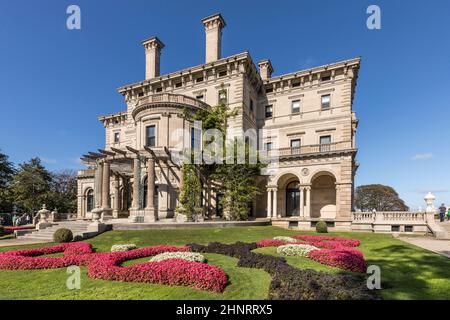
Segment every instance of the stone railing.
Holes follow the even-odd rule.
[[[319,153],[326,153],[335,151],[352,150],[352,141],[343,141],[341,142],[336,142],[328,144],[324,144],[306,145],[295,148],[290,147],[284,148],[274,149],[266,151],[262,151],[262,154],[266,154],[269,157],[283,157],[303,155]]]
[[[381,212],[374,211],[372,212],[352,212],[352,229],[355,230],[379,232],[389,233],[392,232],[401,232],[428,233],[428,227],[427,214],[424,212],[395,212],[397,211]]]
[[[144,97],[139,100],[137,106],[132,113],[133,119],[140,112],[148,108],[167,105],[171,105],[176,107],[183,106],[189,107],[197,109],[208,109],[209,105],[204,102],[189,96],[177,94],[165,93],[157,94]]]

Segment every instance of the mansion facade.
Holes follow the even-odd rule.
[[[81,158],[89,169],[78,171],[78,219],[92,219],[92,210],[101,208],[103,219],[128,218],[130,223],[143,223],[176,218],[176,208],[182,183],[182,168],[173,158],[173,154],[192,147],[195,137],[195,124],[185,116],[186,110],[194,111],[225,103],[230,110],[236,110],[228,121],[227,135],[238,136],[251,129],[257,132],[258,149],[263,150],[267,158],[276,157],[277,161],[271,162],[256,182],[260,193],[249,206],[251,218],[270,218],[273,225],[310,229],[318,220],[325,220],[330,226],[340,230],[350,229],[353,204],[354,177],[357,169],[355,136],[358,122],[352,109],[360,62],[358,58],[272,77],[273,68],[270,60],[263,60],[255,64],[247,51],[227,57],[221,57],[221,35],[226,23],[219,13],[202,20],[206,38],[205,63],[164,75],[160,75],[160,59],[164,44],[157,36],[143,41],[146,63],[144,80],[117,89],[125,98],[126,111],[99,117],[105,128],[105,148],[88,153]],[[224,216],[220,204],[220,189],[204,187],[202,205],[206,218]]]

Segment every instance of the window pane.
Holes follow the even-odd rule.
[[[320,137],[320,144],[330,144],[331,142],[331,136],[324,136]]]
[[[296,140],[291,140],[291,148],[297,149],[301,147],[301,140],[299,139],[294,139]]]
[[[149,147],[154,147],[156,143],[155,130],[155,126],[150,126],[146,127],[146,140],[147,138],[146,145]]]
[[[265,144],[266,146],[265,150],[266,149],[268,151],[272,150],[273,145],[272,142],[269,142]]]
[[[271,118],[273,115],[273,110],[272,105],[268,105],[270,106],[266,106],[265,111],[265,117],[267,118]]]
[[[330,101],[331,99],[330,95],[325,95],[321,97],[321,104],[323,109],[326,109],[330,107]]]
[[[292,113],[299,113],[300,111],[300,101],[298,100],[294,101],[292,103]]]
[[[201,139],[201,130],[195,128],[191,128],[191,148],[194,149],[200,149]]]

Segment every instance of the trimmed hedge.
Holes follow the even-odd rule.
[[[72,241],[73,239],[73,234],[71,230],[69,229],[63,228],[61,228],[57,230],[56,231],[53,235],[53,239],[55,243],[67,243]]]
[[[284,257],[279,257],[257,253],[250,251],[257,247],[256,243],[246,243],[238,242],[234,244],[222,244],[215,242],[208,245],[188,244],[192,252],[213,253],[227,255],[233,257],[238,258],[238,267],[254,268],[261,269],[269,273],[272,277],[268,298],[275,300],[369,300],[378,299],[374,292],[367,289],[365,281],[349,275],[337,274],[335,275],[308,269],[304,270],[298,269],[289,265]]]
[[[316,232],[319,233],[328,233],[328,230],[327,225],[325,221],[318,221],[316,225]]]

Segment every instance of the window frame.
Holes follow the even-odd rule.
[[[145,125],[145,146],[150,147],[156,147],[157,143],[157,127],[155,124]],[[149,128],[153,128],[153,145],[149,145],[149,134],[148,136],[149,131],[148,130]]]
[[[323,94],[325,95],[321,95],[321,110],[327,110],[331,108],[331,94]],[[324,103],[324,98],[327,97],[328,97],[328,102],[326,103]]]
[[[116,144],[120,143],[120,135],[121,137],[120,131],[117,131],[113,132],[113,144]]]
[[[301,113],[301,101],[300,99],[296,99],[291,102],[291,114],[297,114]],[[297,104],[298,102],[298,111],[294,111],[294,104]]]
[[[301,149],[302,143],[301,145],[301,141],[302,139],[300,138],[294,138],[296,139],[291,139],[290,142],[290,148],[293,149],[297,150]],[[297,142],[299,143],[298,147],[294,147],[293,144],[293,142]]]
[[[273,104],[269,104],[271,105],[266,105],[265,108],[264,113],[265,111],[265,119],[269,119],[273,118]],[[270,116],[268,116],[268,112],[267,109],[270,108]]]

